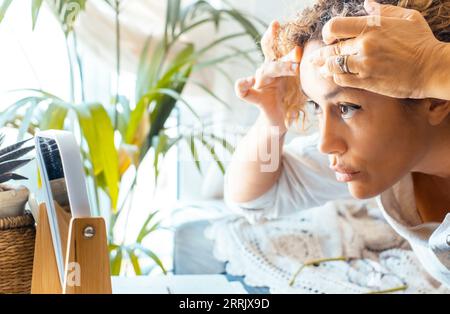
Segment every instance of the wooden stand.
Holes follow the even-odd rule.
[[[59,276],[47,212],[45,204],[40,204],[39,209],[39,217],[36,229],[36,236],[31,293],[36,294],[112,294],[109,258],[107,245],[106,230],[104,219],[100,217],[76,218],[71,218],[69,213],[65,212],[61,207],[57,206],[58,223],[61,234],[61,238],[65,260],[65,274],[62,286]]]

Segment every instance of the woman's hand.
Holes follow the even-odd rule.
[[[301,94],[299,82],[299,66],[302,54],[302,50],[299,46],[290,53],[279,60],[276,60],[275,46],[274,48],[275,38],[280,26],[277,21],[271,23],[269,28],[264,35],[261,42],[262,48],[265,58],[265,62],[257,71],[255,75],[247,78],[241,79],[236,82],[235,89],[237,96],[249,103],[257,105],[261,110],[270,125],[279,127],[282,135],[287,131],[286,120],[290,105],[301,101]]]
[[[396,98],[441,98],[443,89],[448,91],[448,87],[436,88],[436,84],[442,84],[438,78],[446,76],[441,72],[446,70],[448,78],[450,70],[449,57],[444,57],[449,51],[449,45],[438,41],[424,18],[419,11],[388,5],[381,5],[371,0],[365,0],[365,9],[371,15],[359,17],[336,17],[329,21],[323,28],[323,39],[326,44],[333,44],[322,48],[310,61],[319,66],[321,74],[326,77],[333,77],[337,85],[364,89],[377,93]],[[350,74],[343,73],[337,61],[337,54],[348,55],[347,64]]]

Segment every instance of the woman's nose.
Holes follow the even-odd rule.
[[[341,126],[339,121],[334,121],[333,117],[325,113],[320,124],[320,139],[318,147],[319,151],[325,154],[332,155],[339,155],[344,154],[347,148],[345,141],[340,130]]]

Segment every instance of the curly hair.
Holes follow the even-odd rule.
[[[338,16],[364,16],[368,14],[364,8],[364,0],[317,0],[315,5],[307,8],[298,14],[296,18],[282,25],[278,37],[278,45],[279,54],[284,55],[296,46],[303,46],[308,40],[322,40],[322,28],[332,18]],[[444,42],[450,42],[450,0],[376,0],[381,4],[388,4],[417,10],[423,15],[437,39]]]

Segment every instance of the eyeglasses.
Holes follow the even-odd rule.
[[[405,281],[397,275],[386,271],[378,264],[372,261],[365,259],[353,259],[345,257],[337,257],[333,258],[328,258],[313,260],[303,263],[295,273],[289,282],[289,286],[293,286],[298,276],[306,267],[313,266],[318,266],[323,263],[341,261],[348,262],[349,268],[346,274],[348,281],[359,286],[369,289],[368,294],[378,294],[389,293],[406,290],[408,287]]]

